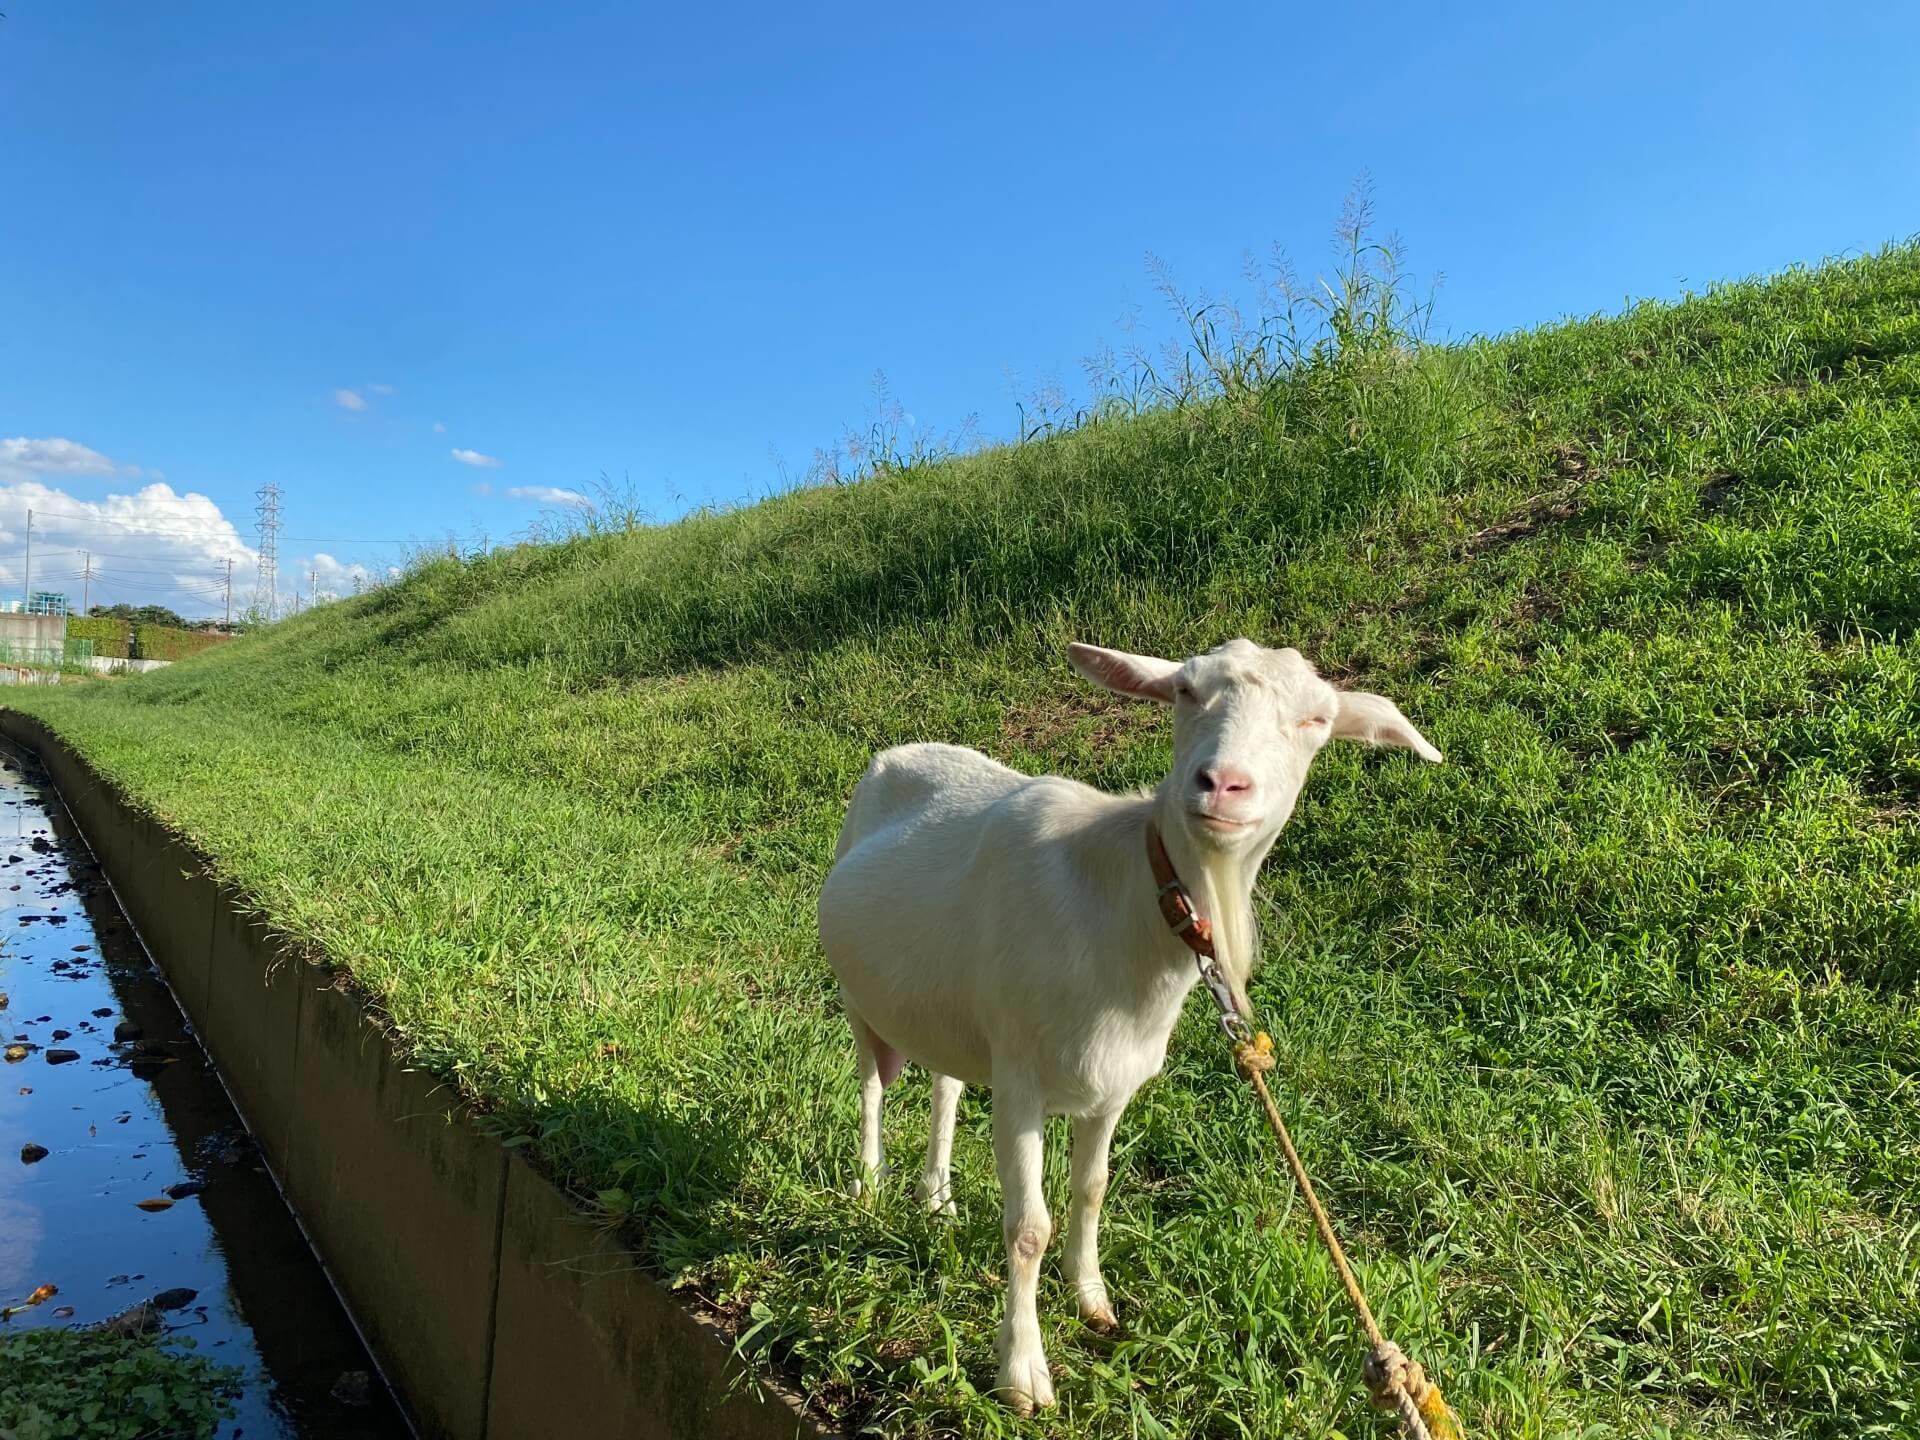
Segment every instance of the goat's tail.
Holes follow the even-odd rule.
[[[897,763],[900,751],[911,747],[900,747],[877,754],[870,762],[854,790],[834,848],[836,862],[863,839],[895,818],[921,809],[938,790],[938,784],[910,764]]]
[[[876,794],[884,785],[886,756],[884,752],[871,759],[851,795],[836,841],[834,856],[836,863],[867,834],[872,817],[871,813],[876,807]]]

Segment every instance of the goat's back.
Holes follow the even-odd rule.
[[[972,749],[939,743],[917,743],[891,748],[876,755],[856,786],[836,844],[835,857],[839,862],[860,842],[882,830],[976,812],[1008,794],[1029,778]]]

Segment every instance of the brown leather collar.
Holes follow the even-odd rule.
[[[1145,826],[1145,840],[1148,860],[1157,889],[1157,903],[1164,920],[1186,946],[1198,956],[1211,960],[1215,958],[1211,922],[1199,913],[1189,893],[1177,875],[1155,823],[1150,819]]]

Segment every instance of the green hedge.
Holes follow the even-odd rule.
[[[130,655],[130,630],[125,622],[110,616],[97,617],[69,617],[66,628],[68,641],[87,640],[92,642],[94,656],[126,658]]]
[[[183,660],[232,637],[213,633],[153,624],[140,624],[134,628],[134,652],[137,658],[170,661]]]

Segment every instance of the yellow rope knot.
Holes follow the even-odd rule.
[[[1402,1394],[1412,1403],[1433,1440],[1459,1440],[1461,1432],[1437,1385],[1430,1381],[1419,1363],[1411,1360],[1392,1341],[1383,1341],[1370,1349],[1363,1363],[1363,1379],[1373,1405],[1384,1410],[1404,1412]]]
[[[1272,1040],[1266,1032],[1261,1031],[1249,1042],[1239,1042],[1234,1047],[1234,1057],[1241,1072],[1250,1080],[1254,1075],[1273,1070],[1276,1064]]]

